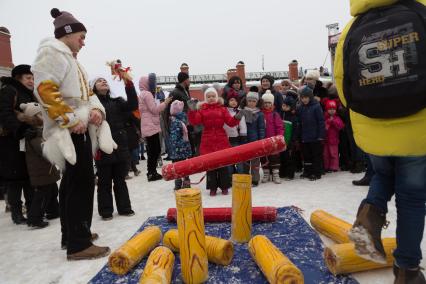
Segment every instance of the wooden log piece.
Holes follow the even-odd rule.
[[[234,254],[234,250],[233,245],[231,241],[211,236],[205,236],[206,244],[206,250],[209,262],[225,266],[230,264],[232,260]],[[179,252],[179,243],[178,230],[174,229],[171,229],[165,233],[163,239],[163,244],[175,252]]]
[[[206,250],[204,223],[202,211],[201,194],[200,190],[196,189],[182,189],[175,192],[177,213],[177,222],[179,238],[180,257],[181,263],[182,278],[185,283],[200,283],[205,282],[208,278],[208,260]]]
[[[168,248],[164,246],[159,246],[152,251],[149,256],[141,277],[139,284],[167,284],[171,283],[171,279],[173,271],[174,265],[175,257],[172,251]]]
[[[320,233],[328,237],[334,241],[338,243],[350,243],[351,241],[348,236],[348,232],[353,226],[347,222],[328,213],[322,210],[317,210],[312,213],[310,218],[310,222],[313,228]]]
[[[265,235],[257,235],[252,238],[248,244],[249,251],[252,257],[263,273],[264,275],[271,284],[300,284],[304,283],[304,278],[302,272],[279,250]]]
[[[332,274],[336,275],[345,274],[376,269],[381,268],[390,267],[393,265],[394,259],[392,253],[396,246],[396,238],[385,238],[382,240],[386,255],[387,264],[382,264],[370,261],[360,257],[355,253],[354,245],[353,243],[337,244],[326,247],[324,251],[324,259],[328,268]]]
[[[135,236],[133,237],[124,244],[110,255],[108,262],[109,267],[112,272],[119,275],[124,275],[140,262],[142,258],[146,256],[150,251],[156,247],[161,240],[162,234],[160,228],[156,226],[149,226]]]
[[[236,242],[241,243],[245,243],[249,241],[251,237],[252,223],[252,209],[251,186],[251,175],[239,174],[234,174],[232,177],[232,214],[231,235],[231,239]]]

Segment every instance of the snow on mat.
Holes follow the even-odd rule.
[[[253,235],[262,234],[267,236],[304,274],[305,283],[331,283],[354,284],[358,282],[352,278],[343,276],[337,277],[333,276],[328,270],[323,260],[322,254],[324,249],[322,242],[317,234],[306,222],[294,208],[290,207],[284,207],[277,210],[278,215],[276,222],[270,223],[253,223]],[[268,283],[266,279],[256,264],[252,259],[247,248],[247,244],[234,244],[234,256],[233,260],[229,266],[221,266],[209,263],[209,280],[205,283]],[[133,283],[137,284],[146,262],[147,256],[136,267],[127,274],[123,276],[114,275],[109,269],[107,264],[101,270],[90,282],[95,284],[114,283]],[[205,226],[206,234],[213,236],[229,239],[231,234],[230,229],[230,223],[207,223]],[[146,226],[155,225],[159,226],[164,234],[168,230],[172,228],[176,228],[176,224],[168,223],[165,216],[150,217],[141,227],[138,232],[142,231]],[[184,283],[180,277],[180,261],[179,254],[175,254],[176,258],[172,279],[172,283]]]

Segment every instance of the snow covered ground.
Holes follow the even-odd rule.
[[[39,230],[31,230],[26,226],[19,226],[12,224],[9,214],[3,213],[4,207],[2,203],[0,214],[0,283],[87,283],[102,267],[107,261],[107,257],[96,260],[70,262],[66,260],[66,254],[60,247],[60,227],[59,220],[53,220],[47,228]],[[280,207],[294,205],[304,210],[304,217],[308,221],[311,212],[317,209],[325,210],[352,223],[354,219],[359,203],[367,193],[367,187],[358,187],[352,186],[351,181],[362,177],[362,174],[353,174],[346,172],[340,172],[326,175],[323,179],[314,182],[298,179],[283,182],[282,185],[262,184],[258,187],[253,189],[253,206],[275,206]],[[112,250],[116,249],[132,235],[149,216],[165,215],[168,207],[175,207],[173,191],[173,182],[160,181],[148,183],[146,179],[146,161],[142,161],[139,166],[144,174],[127,181],[133,208],[137,214],[132,217],[123,217],[115,214],[112,221],[102,221],[97,212],[97,206],[95,202],[92,231],[98,233],[100,237],[96,244],[110,246]],[[355,278],[362,284],[385,283],[394,283],[391,268],[374,271],[354,274]],[[231,195],[209,197],[204,182],[199,186],[203,191],[203,206],[208,207],[216,207],[231,206]],[[387,219],[391,222],[389,228],[382,233],[386,237],[394,236],[395,232],[396,211],[392,201]],[[193,181],[199,180],[203,175],[199,174],[191,177]],[[426,251],[426,242],[422,242],[423,255]],[[323,237],[326,244],[331,241]],[[426,266],[426,261],[422,261],[422,266]]]

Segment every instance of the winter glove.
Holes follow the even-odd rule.
[[[241,120],[243,116],[243,115],[242,111],[239,111],[238,113],[234,115],[234,118],[238,120]]]
[[[252,111],[244,109],[240,109],[242,110],[239,110],[238,114],[241,114],[241,116],[244,116],[246,121],[252,121],[253,113]],[[238,118],[237,117],[235,118],[240,119],[242,118]]]
[[[187,101],[188,107],[190,110],[197,110],[197,103],[199,103],[195,100],[189,100]]]

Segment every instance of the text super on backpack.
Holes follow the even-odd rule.
[[[365,13],[360,15],[356,18],[347,34],[343,47],[343,70],[344,74],[343,85],[343,92],[349,108],[356,112],[371,118],[396,118],[410,115],[426,108],[426,6],[413,0],[403,0],[389,6],[371,9]]]

